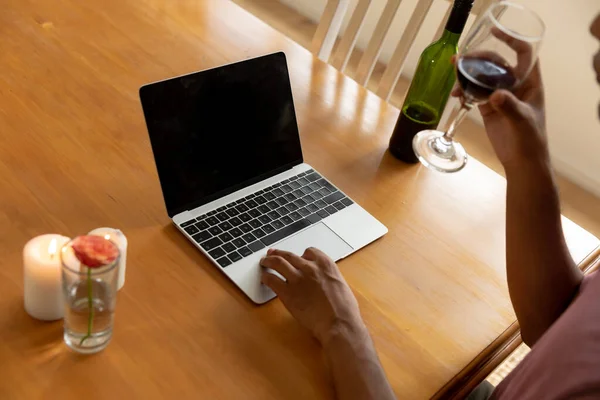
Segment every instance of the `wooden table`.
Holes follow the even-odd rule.
[[[102,2],[7,0],[0,15],[0,128],[0,395],[2,399],[204,398],[209,399],[319,399],[333,396],[317,345],[276,300],[257,308],[170,225],[165,211],[137,93],[140,84],[283,49],[288,57],[305,158],[390,228],[389,235],[340,263],[341,270],[354,290],[393,387],[400,398],[428,398],[450,381],[473,376],[501,344],[515,318],[507,293],[504,259],[504,179],[474,160],[461,174],[444,175],[398,162],[386,153],[386,145],[399,111],[311,56],[309,52],[226,0],[106,0]],[[105,351],[89,357],[75,355],[62,344],[62,324],[32,321],[24,312],[21,249],[29,238],[49,231],[74,236],[99,226],[120,227],[129,237],[127,281],[119,294],[114,339]],[[574,257],[580,262],[598,246],[598,240],[570,222],[565,227]]]

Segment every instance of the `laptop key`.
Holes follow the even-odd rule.
[[[228,266],[231,265],[231,261],[226,257],[223,257],[219,259],[218,258],[217,263],[223,268]]]
[[[306,185],[310,182],[305,178],[301,177],[302,178],[299,178],[297,182],[302,186]]]
[[[253,209],[248,212],[248,213],[251,217],[255,218],[261,215],[260,211],[256,210],[258,209]]]
[[[293,201],[297,199],[297,197],[292,193],[288,193],[283,197],[289,201]]]
[[[266,204],[266,205],[270,210],[274,210],[278,208],[279,206],[279,204],[278,203],[274,201],[271,201]]]
[[[212,226],[214,227],[211,227],[207,230],[214,236],[218,235],[224,232],[217,226]]]
[[[284,227],[285,225],[284,223],[279,220],[275,220],[277,221],[274,221],[270,224],[276,229],[280,229]]]
[[[250,208],[254,208],[258,206],[258,203],[257,202],[253,200],[250,200],[246,202],[245,205]]]
[[[320,209],[326,207],[327,205],[327,203],[325,201],[321,200],[316,200],[314,204],[320,208]]]
[[[329,189],[325,188],[320,188],[318,192],[322,194],[324,196],[326,196],[330,194],[332,192]]]
[[[281,216],[287,215],[290,211],[285,206],[276,210],[277,213]]]
[[[313,198],[310,194],[305,196],[301,199],[303,200],[308,204],[313,202],[317,199]]]
[[[307,186],[300,188],[300,190],[301,190],[303,194],[307,195],[312,193],[314,190]]]
[[[294,200],[294,204],[299,207],[303,207],[307,205],[307,204],[303,199],[299,199],[295,201]]]
[[[311,192],[311,196],[316,199],[320,199],[324,197],[323,196],[320,192],[316,191],[312,193]]]
[[[314,182],[309,185],[308,184],[308,188],[312,189],[314,191],[320,189],[321,186],[320,185],[318,182]]]
[[[254,252],[247,247],[245,246],[240,248],[239,247],[238,251],[241,255],[242,257],[246,257],[252,254]]]
[[[230,233],[232,236],[237,238],[238,237],[244,234],[243,233],[239,228],[233,228],[233,229],[229,231],[229,235]]]
[[[329,214],[333,214],[337,212],[338,211],[335,207],[330,205],[331,206],[327,206],[325,209]]]
[[[277,211],[274,210],[266,214],[271,220],[277,219],[281,216],[280,215]]]
[[[207,231],[203,231],[197,234],[192,237],[197,243],[201,243],[211,238],[213,236]]]
[[[261,215],[258,219],[261,223],[266,224],[270,222],[271,222],[271,218],[267,215]]]
[[[225,221],[218,225],[220,229],[224,230],[222,231],[227,231],[233,228],[233,227],[229,222]]]
[[[276,183],[271,187],[276,188],[277,188],[281,186],[282,185],[281,182],[277,182],[279,183]]]
[[[292,192],[297,199],[302,197],[306,194],[301,190],[294,190],[296,191]]]
[[[305,217],[311,214],[311,212],[306,209],[308,208],[302,208],[298,210],[298,213],[303,217]]]
[[[185,231],[190,235],[192,235],[199,232],[198,228],[196,226],[192,225],[189,226],[184,228]]]
[[[261,241],[264,245],[269,246],[293,234],[311,225],[310,221],[303,219],[293,223],[274,233],[261,238]]]
[[[265,224],[261,229],[267,234],[273,233],[275,230],[275,228],[269,224]]]
[[[230,203],[226,206],[228,209],[233,207],[235,206],[235,202],[231,202],[233,203]]]
[[[318,208],[315,204],[310,204],[306,206],[306,208],[309,212],[313,213],[319,210],[319,206]]]
[[[235,203],[235,204],[239,204],[237,205],[244,203],[246,200],[242,198],[242,199],[237,200]]]
[[[238,238],[230,242],[238,248],[245,246],[246,246],[246,242],[240,238]]]
[[[231,208],[226,211],[226,212],[230,217],[234,217],[238,215],[239,215],[239,211],[234,208]]]
[[[217,259],[225,255],[227,253],[221,248],[217,248],[209,252],[209,254],[212,258]]]
[[[311,182],[315,181],[321,178],[322,177],[318,174],[314,172],[306,176],[306,179]]]
[[[206,221],[202,220],[195,224],[196,227],[200,230],[204,230],[208,228],[209,226]]]
[[[238,211],[241,213],[248,211],[249,209],[245,204],[241,204],[237,206],[236,209]]]
[[[298,210],[299,207],[295,204],[293,203],[289,203],[291,204],[286,205],[286,207],[290,212]]]
[[[289,186],[293,189],[298,189],[302,186],[296,181],[293,181],[289,183]]]
[[[339,210],[341,210],[345,208],[346,206],[340,202],[337,202],[332,205]]]
[[[246,201],[251,199],[255,197],[257,195],[255,194],[250,194],[250,195],[245,197],[244,200],[246,200]]]
[[[310,215],[306,218],[306,219],[313,224],[319,222],[322,218],[322,217],[315,213]]]
[[[277,197],[278,197],[284,194],[283,190],[279,189],[281,188],[276,188],[271,192]]]
[[[295,211],[296,212],[292,212],[289,216],[291,218],[295,221],[300,220],[302,217],[299,213]]]
[[[224,242],[228,242],[233,239],[233,236],[230,234],[226,232],[222,234],[218,237]]]
[[[254,195],[258,196],[264,193],[264,190],[260,190],[254,193],[256,194]]]
[[[285,197],[281,197],[274,200],[281,206],[282,206],[288,203],[289,202]]]
[[[207,216],[212,216],[216,214],[216,210],[214,210],[209,212],[208,211]]]
[[[257,239],[250,233],[245,234],[247,235],[242,236],[242,240],[243,238],[246,243],[251,243]]]
[[[337,191],[333,193],[324,198],[324,201],[328,203],[329,204],[335,203],[335,202],[340,200],[344,198],[345,197],[341,192]]]
[[[270,210],[266,205],[262,205],[257,208],[260,212],[264,214],[269,212]]]
[[[264,198],[269,201],[275,199],[276,197],[276,195],[270,192],[268,192],[264,194]]]
[[[222,247],[225,252],[229,253],[235,250],[236,250],[236,246],[234,244],[230,243],[227,243],[222,246]]]
[[[264,244],[260,241],[256,241],[248,245],[248,248],[254,252],[258,252],[257,251],[262,249],[265,248],[265,244]]]
[[[280,188],[284,193],[288,193],[292,191],[293,190],[290,186],[286,184],[286,185],[281,186],[281,188]]]
[[[221,206],[223,207],[219,207],[217,210],[217,212],[221,212],[225,210],[226,210],[226,206]]]
[[[226,256],[233,262],[236,262],[242,259],[242,256],[237,252],[235,251],[231,253]]]
[[[267,234],[261,229],[259,228],[252,231],[252,233],[256,238],[260,238],[265,236]]]
[[[290,179],[290,181],[296,181],[294,180],[298,179],[298,175],[294,175],[296,176],[292,176]]]
[[[262,196],[258,196],[253,200],[256,201],[259,205],[262,204],[263,204],[267,202],[267,200]]]
[[[290,179],[286,179],[280,182],[283,184],[286,184],[290,182]]]
[[[340,201],[340,202],[346,206],[349,206],[353,204],[353,201],[352,200],[348,198],[345,198]]]
[[[325,218],[329,216],[329,213],[325,210],[320,210],[316,213],[323,218]]]
[[[239,215],[240,220],[244,221],[242,222],[247,222],[251,220],[253,218],[248,213],[244,213]]]
[[[252,227],[246,223],[243,223],[245,224],[239,226],[240,230],[245,233],[248,233],[252,231]]]
[[[195,223],[196,221],[195,217],[194,219],[192,219],[181,224],[180,226],[183,228],[184,228]]]
[[[301,177],[307,174],[307,172],[303,172],[299,174],[296,176]]]
[[[212,216],[208,218],[207,217],[206,222],[211,226],[212,226],[216,225],[221,222],[219,219],[213,216]]]
[[[242,222],[238,217],[233,217],[235,218],[231,218],[228,222],[234,226],[238,226],[243,223]]]
[[[258,219],[253,219],[248,223],[251,227],[256,228],[258,228],[263,225],[262,224]]]
[[[286,225],[288,225],[294,222],[292,218],[291,217],[286,215],[287,216],[282,217],[279,221],[283,222]]]
[[[214,249],[219,246],[223,244],[221,240],[215,237],[201,243],[200,245],[204,250],[209,251]]]

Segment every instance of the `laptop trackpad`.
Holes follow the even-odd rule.
[[[272,246],[273,248],[291,252],[301,256],[307,248],[312,247],[319,249],[325,253],[335,261],[339,260],[352,252],[353,248],[344,241],[335,233],[323,223],[318,223],[299,233]]]

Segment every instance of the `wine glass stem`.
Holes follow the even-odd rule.
[[[445,133],[443,139],[451,143],[455,134],[455,131],[458,126],[463,120],[467,114],[473,106],[473,104],[465,100],[463,100],[459,110],[457,114],[452,122],[450,126]]]

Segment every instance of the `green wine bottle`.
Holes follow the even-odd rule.
[[[413,150],[412,143],[414,137],[418,132],[428,129],[436,129],[438,125],[456,78],[454,69],[450,58],[458,52],[458,42],[470,13],[474,0],[455,0],[452,9],[441,38],[430,45],[422,52],[410,87],[407,94],[398,120],[390,140],[389,150],[397,158],[408,163],[417,163],[418,159]]]

